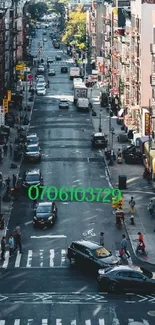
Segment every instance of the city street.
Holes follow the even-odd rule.
[[[14,204],[8,228],[9,235],[19,221],[22,234],[23,255],[16,253],[11,259],[6,254],[6,260],[0,264],[1,281],[0,286],[0,325],[49,325],[155,325],[155,295],[121,295],[99,294],[96,280],[90,276],[77,269],[71,268],[66,256],[67,248],[74,240],[87,239],[99,242],[101,230],[105,233],[105,247],[112,251],[114,255],[119,255],[121,237],[123,230],[116,229],[111,204],[95,202],[91,203],[70,201],[64,202],[56,201],[58,209],[58,218],[53,228],[45,229],[34,229],[32,223],[33,214],[32,201],[25,196],[21,196]],[[30,129],[30,133],[37,133],[42,151],[42,159],[40,163],[32,164],[22,164],[21,175],[29,168],[40,168],[43,176],[44,185],[48,187],[54,186],[59,190],[63,185],[69,188],[76,187],[109,188],[105,173],[102,152],[91,149],[91,134],[93,130],[92,122],[89,113],[84,114],[77,111],[73,101],[73,84],[68,74],[62,74],[60,70],[63,65],[70,67],[73,63],[62,50],[55,50],[52,45],[52,41],[47,34],[47,40],[40,54],[40,58],[54,57],[54,62],[51,66],[56,72],[56,76],[47,77],[50,83],[46,96],[36,96]],[[31,54],[36,56],[38,52],[38,43],[43,41],[43,30],[39,29],[32,43]],[[59,110],[59,101],[62,97],[69,100],[69,110]],[[128,244],[130,255],[129,264],[135,261],[130,245]],[[61,54],[62,61],[55,61],[56,54]]]

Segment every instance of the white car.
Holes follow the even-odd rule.
[[[45,38],[42,40],[45,42],[47,42],[47,39]]]
[[[38,68],[38,72],[44,72],[45,70],[44,66],[42,65],[41,64]]]
[[[36,88],[37,90],[37,88],[42,86],[46,88],[46,82],[43,80],[39,80],[37,83]]]
[[[37,75],[36,80],[37,83],[40,79],[41,80],[45,81],[45,77],[42,75]]]
[[[46,94],[46,88],[42,86],[41,86],[39,87],[38,87],[36,91],[37,95],[40,95],[45,96]]]

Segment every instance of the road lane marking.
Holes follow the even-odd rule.
[[[68,236],[62,235],[42,235],[40,236],[31,236],[30,238],[35,239],[46,238],[50,238],[48,239],[53,238],[65,238]]]
[[[62,267],[65,263],[66,257],[66,252],[68,252],[64,249],[62,249],[61,252],[61,265]]]
[[[71,325],[76,325],[76,320],[71,320]]]
[[[42,325],[47,325],[48,323],[48,319],[42,319]]]
[[[26,225],[32,224],[32,221],[29,221],[24,224]]]
[[[3,263],[2,268],[7,268],[9,263],[9,251],[6,251],[5,256],[5,261]]]
[[[0,325],[5,325],[5,320],[0,320]]]
[[[15,325],[20,325],[20,319],[15,319],[14,324]]]
[[[62,319],[56,319],[56,325],[62,325]]]
[[[21,258],[22,254],[20,254],[19,250],[17,253],[15,264],[15,268],[16,268],[20,266]]]
[[[32,250],[28,250],[28,255],[26,267],[29,267],[27,268],[31,267],[32,261]]]
[[[50,249],[50,267],[53,267],[54,265],[54,249]]]
[[[40,267],[43,267],[43,254],[44,250],[40,250]]]
[[[91,320],[90,319],[85,321],[85,325],[91,325]]]
[[[105,323],[104,319],[99,319],[99,325],[105,325]]]

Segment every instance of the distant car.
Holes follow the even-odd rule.
[[[92,143],[92,147],[97,148],[106,148],[107,146],[108,140],[107,142],[107,137],[104,133],[100,132],[96,133],[95,132],[92,136],[91,143]]]
[[[55,223],[57,216],[57,207],[55,203],[53,202],[40,202],[37,206],[35,212],[34,210],[33,225],[36,226],[53,226],[54,222]]]
[[[120,291],[129,292],[142,292],[155,293],[155,273],[153,273],[141,267],[135,266],[129,266],[124,265],[122,266],[110,267],[104,270],[99,270],[98,273],[98,278],[99,290],[103,291],[116,292],[122,292]]]
[[[38,144],[28,144],[25,146],[24,153],[24,160],[27,161],[34,161],[34,162],[42,160],[41,159],[41,150]]]
[[[40,169],[30,169],[32,170],[27,170],[24,174],[22,184],[23,188],[27,189],[31,186],[33,185],[36,186],[42,186],[43,184],[43,179]]]
[[[47,38],[45,38],[44,37],[43,42],[47,42]]]
[[[45,87],[46,87],[46,83],[45,80],[41,79],[39,79],[36,86],[36,89],[42,87],[40,86]]]
[[[75,264],[80,265],[84,267],[88,267],[89,270],[96,271],[102,268],[104,268],[110,266],[119,265],[121,264],[121,260],[120,258],[115,256],[109,251],[105,248],[95,242],[84,240],[80,240],[78,241],[74,241],[68,249],[68,251],[67,256],[70,261],[70,263],[74,265]]]
[[[55,59],[58,61],[59,60],[60,61],[61,60],[61,56],[60,55],[56,55]]]
[[[49,64],[54,62],[54,59],[52,57],[48,57],[47,59],[47,63],[49,63]]]
[[[44,96],[46,95],[46,88],[42,86],[41,86],[37,88],[36,91],[37,95]]]
[[[56,74],[55,70],[53,69],[49,69],[48,75],[51,76],[55,76]]]
[[[36,78],[36,82],[41,81],[45,81],[45,79],[44,75],[40,75],[38,74]]]
[[[29,144],[35,145],[39,144],[39,139],[36,133],[32,134],[30,134],[26,136],[26,142],[29,146]]]
[[[43,65],[40,65],[37,70],[39,72],[45,72],[45,69]]]
[[[60,110],[62,108],[69,108],[69,104],[67,100],[63,99],[65,100],[61,99],[63,100],[60,100],[59,105]]]
[[[68,73],[68,67],[64,66],[62,67],[61,68],[61,73]]]

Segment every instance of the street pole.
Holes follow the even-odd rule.
[[[99,132],[102,132],[102,124],[101,123],[102,119],[101,112],[102,114],[102,109],[100,109],[99,122],[99,130],[98,128]]]
[[[109,115],[109,147],[111,150],[111,104],[109,102],[109,98],[108,96],[108,101]]]
[[[28,98],[28,77],[27,66],[27,62],[26,64],[26,118],[27,116],[27,112]]]
[[[149,98],[149,168],[153,169],[151,167],[151,159],[150,155],[151,147],[152,143],[151,145],[151,131],[150,133],[151,125],[151,101]]]

